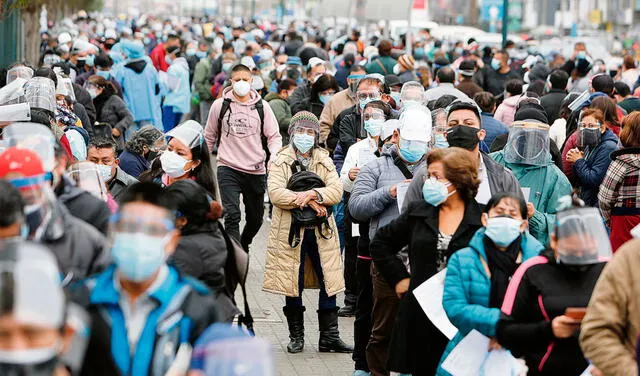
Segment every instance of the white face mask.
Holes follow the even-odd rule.
[[[187,173],[184,168],[189,161],[172,151],[164,151],[160,157],[161,165],[163,170],[169,177],[174,178],[179,178]]]
[[[0,350],[0,364],[27,365],[35,365],[44,363],[54,358],[59,354],[61,347],[61,343],[57,342],[52,346],[32,349],[10,350]]]
[[[249,93],[251,88],[251,84],[249,82],[240,80],[242,81],[233,82],[233,90],[236,95],[240,97],[244,97],[245,96]]]
[[[112,176],[112,166],[108,165],[104,165],[98,164],[96,166],[100,175],[102,178],[104,182],[106,182],[110,180]]]

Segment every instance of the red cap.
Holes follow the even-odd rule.
[[[41,160],[36,153],[28,149],[14,147],[10,147],[0,154],[0,178],[4,178],[11,173],[18,173],[25,177],[32,177],[42,175],[45,173]]]

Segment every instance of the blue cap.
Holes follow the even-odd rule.
[[[288,65],[298,65],[302,66],[302,63],[300,57],[294,56],[289,56],[286,63]]]

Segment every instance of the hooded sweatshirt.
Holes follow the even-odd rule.
[[[223,92],[223,96],[215,101],[211,108],[205,129],[205,139],[210,150],[215,150],[218,137],[218,120],[224,100],[227,98],[231,100],[231,104],[222,121],[222,133],[217,153],[219,166],[225,166],[243,172],[256,175],[265,174],[266,153],[262,146],[260,117],[255,107],[256,103],[262,100],[264,110],[264,135],[267,139],[267,146],[271,155],[275,156],[282,146],[282,139],[279,132],[278,122],[268,103],[263,101],[258,93],[252,88],[249,94],[250,98],[245,104],[238,101],[233,93],[232,87],[228,87]]]
[[[505,99],[498,107],[494,115],[494,118],[509,127],[514,120],[517,107],[517,105],[521,97],[520,95],[515,95]]]

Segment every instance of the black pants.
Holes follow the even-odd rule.
[[[371,335],[373,302],[373,290],[371,272],[371,261],[368,250],[370,241],[368,236],[369,222],[359,223],[360,236],[358,240],[358,257],[356,263],[357,297],[354,326],[354,351],[352,357],[355,363],[355,370],[369,371],[366,355],[366,348]]]
[[[266,186],[266,175],[254,175],[241,172],[225,166],[219,166],[217,170],[217,175],[222,204],[225,211],[225,228],[229,235],[236,238],[247,251],[250,244],[262,225],[264,212],[264,197]],[[246,224],[243,231],[240,235],[240,222],[241,218],[240,203],[240,197],[241,193],[243,198],[243,202],[245,206],[245,216]]]
[[[344,207],[345,209],[344,229],[345,237],[344,263],[345,293],[344,304],[348,306],[355,306],[357,298],[357,289],[356,266],[358,239],[358,237],[352,237],[352,225],[353,223],[350,217],[348,209],[349,194],[345,193],[344,199],[345,203]]]

